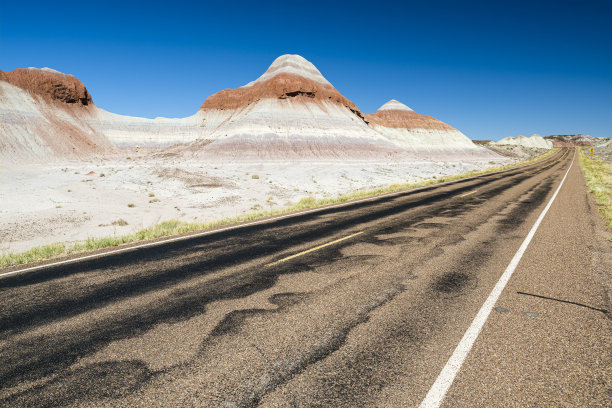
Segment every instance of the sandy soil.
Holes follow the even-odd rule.
[[[331,197],[361,189],[369,189],[465,172],[474,169],[509,163],[511,159],[490,160],[474,159],[469,161],[384,163],[362,162],[298,162],[208,163],[125,151],[120,157],[87,163],[75,161],[58,164],[41,164],[22,166],[0,166],[0,249],[2,253],[23,251],[36,246],[57,242],[81,241],[91,237],[124,235],[172,218],[192,222],[207,222],[261,210],[277,209],[288,206],[304,197],[313,196],[317,198]],[[120,219],[126,221],[128,225],[121,225]]]

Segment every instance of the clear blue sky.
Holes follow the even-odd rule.
[[[148,117],[183,117],[195,113],[206,97],[222,89],[238,87],[260,76],[277,56],[296,52],[312,62],[339,91],[368,114],[390,99],[398,99],[421,113],[432,115],[460,129],[472,139],[494,139],[521,134],[585,133],[601,137],[612,137],[612,1],[416,1],[261,1],[255,2],[207,1],[33,1],[23,2],[0,0],[0,69],[6,71],[21,67],[49,67],[77,76],[91,92],[95,104],[115,113]]]

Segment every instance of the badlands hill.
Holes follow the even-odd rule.
[[[374,159],[391,158],[396,159],[477,156],[488,157],[494,153],[473,144],[458,130],[432,117],[419,114],[393,99],[374,113],[366,115],[327,81],[314,65],[298,55],[282,55],[259,78],[239,88],[223,90],[207,98],[195,114],[185,118],[160,118],[152,119],[124,116],[108,112],[96,106],[86,88],[77,78],[49,69],[19,69],[9,72],[0,72],[0,124],[2,132],[0,158],[6,162],[76,158],[112,153],[119,147],[147,146],[161,148],[174,145],[173,152],[208,159]]]
[[[469,138],[453,127],[433,117],[416,113],[409,107],[395,100],[391,100],[382,106],[374,113],[365,116],[372,128],[395,144],[409,151],[421,154],[444,155],[464,154],[477,155],[486,155],[489,150],[475,145]]]
[[[549,149],[553,149],[553,143],[549,141],[544,139],[541,135],[535,134],[529,137],[521,135],[515,138],[513,137],[507,137],[493,143],[497,145],[519,145],[525,147],[532,148]]]
[[[599,141],[599,139],[595,137],[588,135],[578,134],[573,135],[550,135],[545,137],[545,139],[551,142],[556,147],[584,146],[588,146],[593,145]]]
[[[107,154],[113,151],[113,145],[96,126],[92,126],[89,121],[94,108],[91,96],[83,84],[72,75],[68,75],[46,68],[40,69],[28,68],[5,72],[0,71],[0,128],[2,135],[0,139],[0,159],[4,162],[17,162],[35,160],[52,160],[56,158],[80,158],[98,154]]]
[[[256,80],[236,89],[227,89],[210,96],[203,104],[200,110],[204,118],[208,139],[215,140],[201,150],[209,154],[226,155],[238,158],[295,158],[309,157],[332,158],[370,158],[398,156],[404,154],[404,150],[370,128],[358,108],[327,81],[313,64],[298,55],[285,55],[276,59],[264,74]]]

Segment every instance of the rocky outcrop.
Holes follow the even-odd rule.
[[[47,68],[38,69],[34,68],[21,68],[6,72],[0,71],[0,80],[7,82],[24,90],[34,95],[40,96],[47,101],[55,101],[67,104],[77,104],[83,106],[88,106],[93,104],[91,96],[82,82],[75,77]]]

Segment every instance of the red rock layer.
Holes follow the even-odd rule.
[[[413,111],[401,110],[380,110],[372,114],[366,114],[365,117],[370,124],[374,124],[391,128],[401,128],[412,129],[416,128],[423,129],[448,130],[457,130],[449,125],[430,116],[419,114]]]
[[[226,89],[216,93],[207,98],[200,108],[202,110],[235,110],[241,108],[265,98],[284,99],[294,98],[319,104],[330,102],[342,105],[354,113],[363,120],[363,115],[355,105],[332,86],[319,83],[315,81],[296,75],[281,73],[267,81],[234,89]]]
[[[24,69],[20,68],[9,72],[0,71],[0,79],[29,92],[33,94],[38,95],[48,101],[56,101],[68,104],[75,104],[83,106],[87,106],[93,104],[91,96],[81,81],[74,76],[37,69]]]

